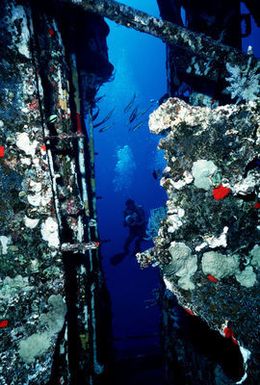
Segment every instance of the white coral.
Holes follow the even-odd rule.
[[[247,266],[243,271],[239,271],[235,276],[238,282],[243,286],[248,288],[253,287],[256,282],[256,275],[254,271],[252,266]]]
[[[231,99],[237,99],[237,102],[246,101],[256,100],[259,96],[260,88],[259,84],[260,78],[259,70],[260,68],[259,64],[252,68],[251,65],[252,58],[250,56],[247,67],[243,70],[237,65],[233,66],[227,62],[226,67],[230,75],[226,80],[230,86],[226,87],[226,91],[231,94]]]
[[[55,219],[51,217],[49,217],[42,223],[41,228],[41,232],[43,240],[47,241],[50,248],[58,248],[60,243],[59,239],[58,226],[58,225]]]
[[[239,271],[239,256],[237,255],[228,256],[214,251],[210,251],[203,254],[202,261],[202,270],[205,275],[210,274],[219,279],[233,275]]]
[[[210,190],[212,186],[212,181],[210,177],[212,177],[217,170],[217,166],[210,160],[199,159],[199,160],[193,163],[192,170],[192,174],[194,178],[194,185],[198,188],[204,189],[206,191]]]
[[[187,290],[194,290],[195,286],[191,279],[197,270],[198,266],[198,261],[196,255],[192,255],[191,250],[188,246],[181,242],[177,242],[173,241],[169,247],[169,251],[171,255],[171,262],[163,267],[163,272],[166,277],[170,276],[175,274],[178,278],[179,276],[178,284],[182,289]]]

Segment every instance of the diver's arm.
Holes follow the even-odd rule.
[[[123,222],[123,226],[126,227],[128,226],[127,221],[126,223],[126,218],[127,214],[125,210],[124,209],[123,215],[123,219],[124,217]]]

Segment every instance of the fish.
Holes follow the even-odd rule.
[[[94,101],[96,105],[100,100],[102,100],[103,99],[105,95],[102,95],[96,98],[95,99]]]
[[[95,126],[92,127],[96,128],[100,126],[106,122],[110,119],[115,109],[114,107],[101,121],[93,125]]]
[[[138,110],[138,106],[136,106],[133,110],[129,117],[129,123],[132,123],[137,117]]]
[[[147,108],[142,111],[141,110],[138,114],[138,106],[135,107],[129,117],[129,123],[131,123],[138,118],[139,118],[145,115],[153,106],[151,105],[150,104]]]
[[[137,115],[138,118],[146,114],[153,106],[151,104],[149,107],[142,111]]]
[[[146,121],[143,121],[138,123],[134,126],[129,128],[129,131],[133,131],[133,132],[139,128],[142,127],[145,122]]]
[[[145,109],[139,113],[138,112],[138,106],[134,109],[129,117],[129,123],[131,123],[135,120],[145,115],[153,106],[152,104]],[[130,127],[129,130],[130,131],[134,131],[140,127],[145,123],[145,120],[144,120],[141,122],[137,123],[134,127]]]
[[[153,178],[156,180],[161,177],[162,173],[162,170],[158,169],[154,169],[152,173]]]
[[[124,109],[124,113],[127,113],[131,108],[134,103],[134,102],[136,98],[136,94],[134,92],[134,94],[130,101],[126,106]]]
[[[159,175],[158,176],[158,172],[155,170],[153,170],[152,175],[155,180],[157,180]]]
[[[100,111],[98,107],[97,106],[97,111],[94,113],[92,113],[92,121],[95,121],[96,120],[98,116]]]
[[[112,127],[113,126],[111,123],[110,125],[106,125],[106,126],[100,128],[100,129],[97,131],[101,133],[106,131]]]

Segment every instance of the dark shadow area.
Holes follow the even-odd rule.
[[[169,351],[165,352],[168,357],[168,363],[167,384],[171,385],[198,384],[199,373],[203,367],[201,384],[206,385],[212,381],[215,383],[215,367],[220,366],[227,380],[234,382],[241,380],[244,374],[244,361],[238,343],[232,336],[232,329],[230,329],[230,337],[224,337],[218,332],[210,329],[206,322],[194,315],[191,315],[189,310],[186,310],[179,306],[177,300],[171,293],[167,299],[169,312],[168,322],[164,326],[164,336],[166,343],[166,347]],[[198,371],[195,377],[193,371],[197,364]]]

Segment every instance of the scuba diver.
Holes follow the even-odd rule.
[[[146,240],[146,228],[147,222],[145,217],[145,213],[143,207],[135,204],[134,200],[128,199],[125,203],[126,207],[124,211],[124,226],[129,228],[129,233],[124,243],[123,247],[124,251],[121,253],[114,255],[111,259],[111,264],[116,265],[122,261],[124,257],[128,255],[131,243],[135,240],[134,253],[135,254],[141,251],[141,241]]]

